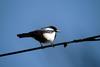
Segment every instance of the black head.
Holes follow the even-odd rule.
[[[49,26],[46,28],[51,28],[56,32],[60,31],[54,26]]]

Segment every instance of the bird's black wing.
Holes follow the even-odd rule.
[[[28,33],[32,36],[30,37],[32,37],[42,43],[45,43],[46,41],[46,40],[43,35],[44,31],[45,30],[36,30]]]

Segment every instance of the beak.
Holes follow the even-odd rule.
[[[56,30],[58,32],[61,30]]]

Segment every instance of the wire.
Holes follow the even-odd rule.
[[[96,35],[98,36],[94,36],[80,39],[70,41],[66,42],[65,42],[54,44],[54,47],[57,46],[63,45],[65,48],[68,44],[81,42],[94,41],[100,41],[100,35]],[[16,54],[27,52],[31,51],[36,50],[47,48],[52,47],[52,45],[48,45],[46,46],[41,47],[31,48],[27,49],[18,51],[12,52],[1,54],[0,53],[0,57],[2,57]]]

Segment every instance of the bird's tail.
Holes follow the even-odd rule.
[[[23,33],[21,34],[17,34],[17,37],[21,38],[30,37],[31,37],[29,33]]]

